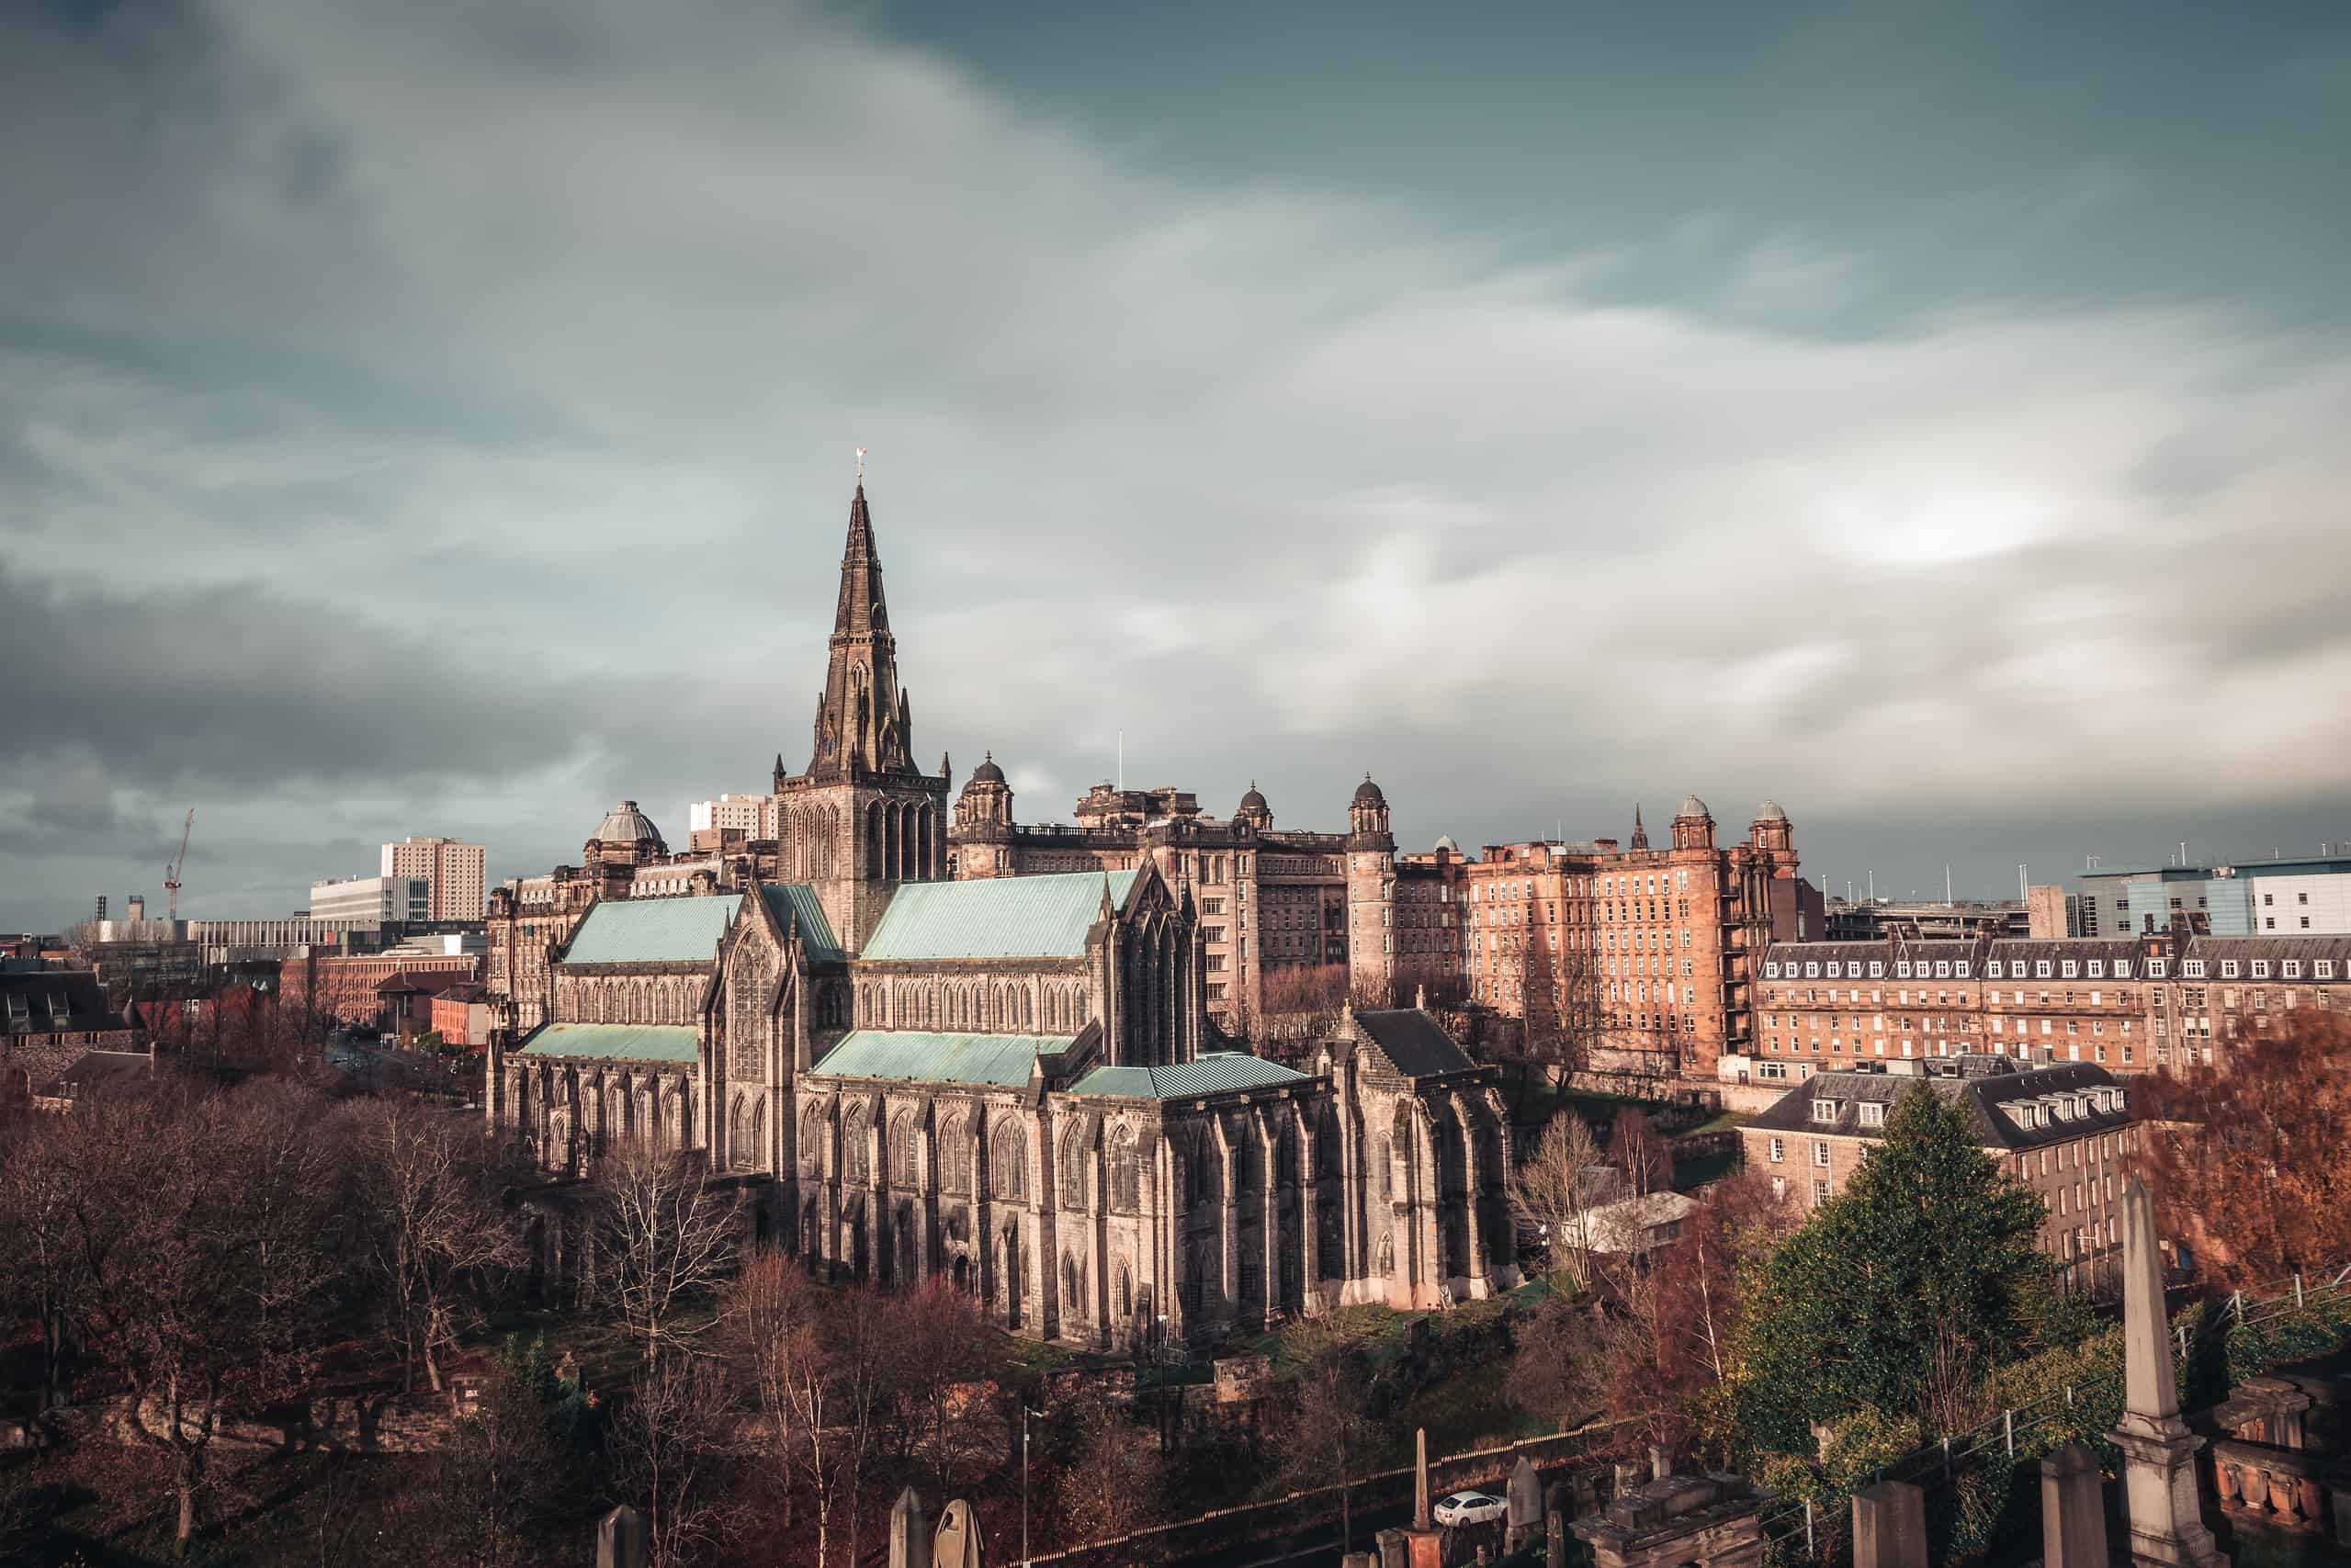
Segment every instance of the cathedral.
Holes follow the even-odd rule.
[[[667,855],[657,829],[626,802],[597,829],[582,874],[502,887],[492,896],[490,974],[501,1021],[491,1053],[487,1117],[553,1171],[583,1171],[600,1155],[627,1146],[694,1151],[751,1195],[756,1230],[834,1275],[902,1286],[944,1274],[1012,1331],[1102,1349],[1199,1337],[1364,1301],[1426,1308],[1506,1290],[1520,1279],[1504,1188],[1511,1135],[1495,1079],[1419,1009],[1348,1008],[1301,1073],[1238,1049],[1211,1016],[1206,940],[1192,884],[1146,854],[1128,865],[950,880],[949,778],[914,761],[911,704],[899,684],[872,522],[861,482],[853,501],[827,668],[805,772],[774,773],[774,842],[749,878]],[[1364,790],[1357,846],[1375,856],[1385,835],[1385,804]]]

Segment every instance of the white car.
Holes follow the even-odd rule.
[[[1446,1496],[1434,1506],[1433,1513],[1437,1524],[1447,1529],[1486,1523],[1503,1518],[1509,1510],[1507,1501],[1492,1495],[1475,1492],[1459,1492]]]

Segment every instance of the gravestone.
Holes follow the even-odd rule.
[[[1923,1490],[1913,1483],[1886,1481],[1859,1490],[1851,1499],[1854,1568],[1927,1568],[1927,1544]]]
[[[647,1526],[643,1516],[632,1507],[621,1505],[604,1517],[599,1525],[597,1541],[597,1568],[644,1568],[648,1551]]]
[[[931,1568],[931,1544],[918,1495],[909,1486],[902,1490],[891,1510],[888,1528],[888,1568]]]
[[[2123,1193],[2125,1378],[2126,1413],[2109,1436],[2124,1456],[2123,1473],[2131,1561],[2141,1568],[2218,1568],[2226,1562],[2201,1517],[2194,1457],[2205,1440],[2189,1432],[2179,1413],[2152,1198],[2142,1180],[2128,1180]]]
[[[1542,1535],[1545,1510],[1543,1486],[1531,1461],[1522,1454],[1513,1470],[1506,1490],[1508,1507],[1508,1550],[1516,1552]]]
[[[2045,1568],[2108,1568],[2108,1555],[2101,1471],[2095,1454],[2083,1444],[2066,1444],[2040,1461]]]
[[[967,1502],[958,1499],[946,1505],[932,1541],[932,1568],[983,1568],[982,1543],[976,1515]]]

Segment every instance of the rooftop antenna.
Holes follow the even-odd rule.
[[[1118,730],[1117,750],[1117,772],[1118,788],[1123,794],[1124,788],[1124,734],[1123,728]]]
[[[2029,903],[2029,866],[2025,862],[2018,864],[2020,899]]]
[[[1946,868],[1946,905],[1954,903],[1952,888],[1952,874],[1950,865],[1947,862]]]
[[[861,486],[865,472],[867,455],[867,448],[861,446],[854,448],[857,483]]]

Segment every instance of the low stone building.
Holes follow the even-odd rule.
[[[2120,1241],[2119,1198],[2128,1162],[2140,1139],[2123,1084],[2102,1068],[2077,1063],[2024,1069],[2007,1058],[1971,1054],[1948,1061],[1893,1062],[1883,1070],[1842,1070],[1816,1073],[1740,1129],[1746,1166],[1771,1178],[1775,1191],[1814,1207],[1842,1190],[1880,1138],[1898,1100],[1921,1083],[1963,1106],[1980,1145],[2041,1198],[2049,1212],[2040,1245],[2066,1264],[2071,1277],[2085,1285],[2108,1268]]]
[[[0,1099],[23,1104],[40,1089],[56,1079],[86,1053],[128,1051],[134,1040],[134,1030],[109,1004],[96,976],[92,971],[43,969],[0,973]]]

